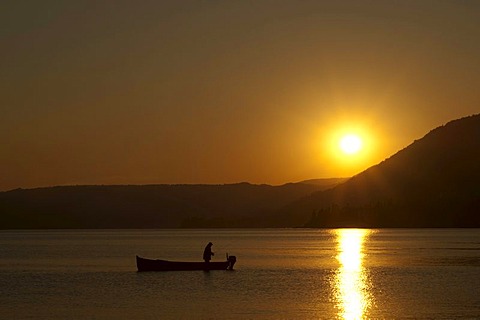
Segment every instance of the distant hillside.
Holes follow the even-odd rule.
[[[325,179],[315,179],[305,180],[298,183],[315,185],[321,187],[323,191],[324,190],[332,188],[348,180],[350,178],[329,178]]]
[[[134,186],[74,186],[28,189],[19,189],[0,193],[0,229],[45,228],[167,228],[190,227],[245,227],[266,226],[264,218],[289,203],[316,191],[325,189],[320,180],[317,184],[301,183],[293,183],[280,186],[256,185],[245,183],[221,185],[156,185]],[[333,182],[329,180],[324,185],[331,186]]]
[[[273,220],[279,222],[278,226],[337,227],[357,226],[362,227],[480,227],[480,114],[453,121],[433,130],[425,136],[381,163],[355,176],[344,183],[330,190],[315,193],[280,210]]]

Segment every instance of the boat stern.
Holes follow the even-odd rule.
[[[236,262],[236,256],[229,256],[227,257],[228,265],[227,270],[233,270],[233,268]]]

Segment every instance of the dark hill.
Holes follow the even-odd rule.
[[[351,226],[366,227],[480,227],[480,115],[475,115],[450,122],[429,132],[426,136],[379,164],[355,176],[339,186],[323,192],[317,192],[289,206],[277,215],[277,221],[281,221],[287,225],[302,225],[310,227],[347,227]]]
[[[243,227],[266,226],[263,218],[291,202],[319,190],[332,186],[332,180],[327,179],[323,185],[320,180],[317,184],[301,183],[294,183],[281,186],[255,185],[245,183],[221,185],[156,185],[134,186],[72,186],[30,189],[19,189],[0,193],[0,229],[49,228],[167,228],[190,227]]]
[[[329,189],[334,187],[344,182],[350,178],[328,178],[326,179],[312,179],[301,181],[300,183],[304,184],[308,184],[320,186],[323,190]]]

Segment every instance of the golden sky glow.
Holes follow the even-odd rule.
[[[480,82],[480,2],[474,1],[343,1],[150,1],[142,2],[40,1],[6,1],[0,13],[0,190],[70,184],[217,183],[249,182],[279,184],[307,179],[351,176],[385,159],[436,127],[453,119],[479,112],[480,96],[477,89]],[[338,149],[340,136],[351,133],[361,136],[362,148],[348,157]]]

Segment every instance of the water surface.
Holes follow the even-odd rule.
[[[239,230],[96,230],[0,231],[0,313],[4,319],[132,319],[315,319],[428,318],[443,319],[480,317],[480,229],[349,229],[327,230],[283,229],[243,229]],[[213,241],[214,261],[223,260],[226,252],[237,256],[236,271],[210,271],[137,273],[135,266],[135,254],[150,258],[192,261],[201,260],[204,247],[209,241]]]

